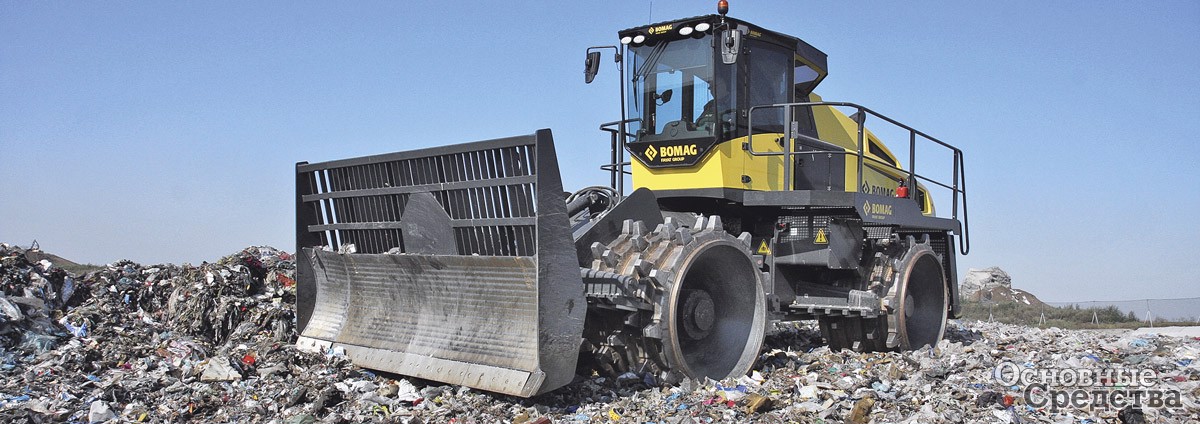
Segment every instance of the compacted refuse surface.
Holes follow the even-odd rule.
[[[1062,330],[979,322],[951,321],[940,345],[911,352],[865,353],[829,351],[813,324],[776,325],[750,375],[726,381],[690,381],[663,386],[651,374],[587,375],[559,390],[527,400],[353,367],[340,351],[309,353],[296,350],[294,262],[288,252],[257,246],[201,265],[143,265],[123,260],[80,275],[56,267],[38,251],[0,244],[0,422],[226,422],[251,423],[376,422],[423,423],[564,423],[587,422],[674,423],[745,422],[784,423],[1194,423],[1200,415],[1200,338],[1120,331]]]

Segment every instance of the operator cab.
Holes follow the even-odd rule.
[[[752,124],[754,133],[782,133],[786,127],[782,109],[755,110],[753,123],[749,122],[749,107],[804,101],[827,74],[825,54],[802,40],[721,15],[706,15],[627,29],[617,33],[628,51],[625,70],[627,110],[632,138],[626,143],[630,153],[649,168],[660,168],[696,165],[718,144],[747,135]],[[816,137],[810,108],[798,108],[795,118],[802,133]]]

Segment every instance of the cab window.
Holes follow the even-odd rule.
[[[793,87],[791,74],[793,61],[793,53],[781,47],[768,43],[759,41],[750,43],[748,78],[748,107],[770,105],[790,102],[790,97]],[[755,109],[751,125],[755,133],[771,132],[784,133],[784,112],[782,108]]]
[[[870,138],[868,146],[868,152],[884,162],[896,167],[897,165],[897,161],[883,149],[877,140],[871,139]]]

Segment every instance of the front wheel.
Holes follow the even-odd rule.
[[[623,323],[592,335],[593,352],[606,371],[614,373],[652,369],[669,376],[719,380],[743,375],[750,370],[761,348],[766,329],[766,297],[762,286],[766,278],[750,256],[749,233],[736,238],[724,230],[719,216],[699,217],[690,225],[682,225],[671,217],[652,231],[645,231],[639,222],[626,222],[622,235],[606,246],[598,247],[600,259],[593,266],[594,271],[628,276],[638,283],[637,298],[599,302],[613,304],[616,311],[603,316],[618,316]],[[637,312],[624,312],[617,304],[640,304]]]
[[[748,246],[718,228],[716,232],[701,234],[689,245],[680,246],[679,258],[669,266],[677,277],[670,285],[663,302],[668,320],[661,324],[665,330],[663,341],[667,360],[670,367],[692,378],[711,378],[716,380],[743,375],[750,369],[761,347],[765,332],[765,297],[760,280],[761,275],[749,255]]]

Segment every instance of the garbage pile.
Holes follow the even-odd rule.
[[[1200,415],[1200,338],[1107,331],[1043,329],[995,323],[952,322],[938,347],[900,353],[833,352],[824,346],[814,324],[781,324],[773,330],[751,375],[725,381],[686,381],[674,386],[662,384],[651,374],[583,375],[572,385],[528,400],[356,368],[336,349],[318,355],[296,350],[294,263],[288,253],[267,247],[252,247],[209,264],[144,266],[124,260],[83,275],[73,275],[10,245],[0,247],[0,422],[236,422],[261,423],[368,422],[427,423],[709,423],[713,422],[922,423],[1185,423]],[[1143,388],[1176,402],[1154,408],[1149,401],[1083,405],[1046,400],[1060,393],[1083,392],[1092,399],[1116,400],[1094,392],[1127,390],[1130,381],[1097,380],[1092,386],[1044,380],[1065,370],[1124,379],[1126,371],[1153,378]],[[1006,370],[1042,380],[1007,378]]]
[[[312,365],[328,361],[297,354],[294,350],[294,265],[288,253],[267,247],[251,247],[210,264],[144,266],[124,260],[81,276],[54,267],[48,260],[32,261],[36,252],[0,244],[0,365],[0,422],[80,421],[99,422],[115,419],[156,422],[209,419],[244,422],[250,413],[268,417],[271,408],[254,403],[257,396],[271,388],[291,389],[288,366],[306,372]],[[229,408],[236,401],[238,409]]]
[[[1200,414],[1200,339],[1103,331],[1043,329],[997,323],[952,321],[937,348],[927,347],[913,352],[858,353],[846,350],[835,353],[822,344],[818,328],[811,324],[783,324],[769,338],[751,375],[730,381],[685,381],[677,387],[656,387],[646,376],[624,375],[612,382],[597,377],[563,390],[570,393],[545,405],[577,405],[548,411],[555,422],[611,422],[698,423],[723,422],[910,423],[1194,423]],[[1038,380],[1044,376],[1058,376],[1066,370],[1094,375],[1139,381],[1134,375],[1152,376],[1140,403],[1109,393],[1130,391],[1130,386],[1097,379],[1093,385]],[[1087,394],[1089,404],[1081,405],[1068,399],[1076,392]],[[1021,380],[1006,373],[1011,369],[1023,370],[1029,379]],[[1155,395],[1162,395],[1162,407],[1145,407]],[[1110,402],[1102,405],[1093,401],[1098,397]]]

